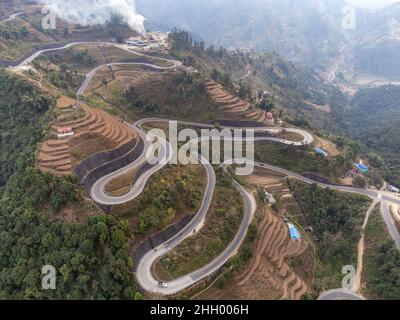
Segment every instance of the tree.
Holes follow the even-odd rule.
[[[59,213],[64,203],[64,200],[61,194],[57,192],[53,192],[51,196],[50,204],[50,208],[53,213]]]
[[[365,188],[367,183],[366,182],[365,178],[364,178],[360,176],[356,176],[354,180],[354,185],[359,187],[361,188]]]
[[[118,229],[118,230],[113,231],[111,237],[113,246],[118,249],[122,248],[126,243],[126,239],[122,231]]]
[[[136,292],[134,296],[134,300],[138,301],[143,299],[143,294],[139,293],[141,292]]]

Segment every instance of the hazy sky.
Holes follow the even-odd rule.
[[[380,8],[398,2],[400,2],[400,0],[345,0],[349,3],[356,6],[364,7],[373,9]]]

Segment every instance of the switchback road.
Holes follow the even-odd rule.
[[[253,215],[256,209],[256,203],[252,194],[233,179],[233,183],[243,198],[245,210],[243,220],[235,237],[226,249],[216,258],[206,266],[190,274],[170,282],[167,287],[160,288],[151,271],[154,262],[165,255],[187,238],[200,230],[203,224],[211,203],[215,188],[216,180],[213,166],[200,154],[192,155],[203,158],[201,162],[206,172],[207,184],[199,210],[190,223],[181,232],[158,247],[148,253],[138,262],[137,275],[138,282],[146,291],[161,295],[173,295],[187,288],[216,271],[237,253],[246,234]],[[167,164],[173,152],[168,142],[159,140],[161,142],[160,155],[166,160],[147,167],[146,171],[137,179],[129,192],[121,197],[111,197],[105,193],[105,185],[113,179],[128,171],[136,169],[148,163],[147,153],[151,147],[151,143],[147,139],[146,133],[141,126],[149,122],[165,122],[169,120],[155,118],[150,119],[142,119],[131,126],[138,134],[139,138],[145,142],[145,148],[143,154],[131,164],[99,179],[94,185],[91,191],[92,199],[99,203],[112,205],[125,203],[136,199],[142,192],[149,178]],[[368,196],[372,199],[382,201],[382,209],[391,234],[397,244],[400,244],[400,237],[391,218],[387,213],[386,200],[400,204],[400,200],[396,198],[378,191],[325,184],[319,183],[287,170],[261,163],[253,162],[254,165],[274,171],[307,183],[316,183],[321,187]],[[180,61],[170,60],[149,56],[149,58],[171,63],[168,67],[144,63],[113,63],[97,67],[87,74],[86,79],[77,93],[78,98],[84,95],[87,88],[93,77],[100,68],[112,65],[125,64],[140,65],[158,69],[171,69],[181,66]],[[78,42],[68,44],[62,47],[38,51],[22,62],[16,68],[21,68],[26,66],[43,53],[67,49],[72,46],[82,44],[92,44],[96,45],[103,44],[112,45],[140,56],[147,57],[147,56],[130,50],[126,46],[113,43],[101,42]],[[313,136],[304,130],[289,128],[283,130],[297,133],[303,136],[303,141],[293,141],[272,137],[256,137],[254,141],[271,141],[296,146],[301,146],[313,143]],[[277,128],[252,128],[257,131],[279,134],[283,129]],[[179,124],[202,127],[214,127],[213,125],[184,121],[180,121]],[[228,166],[236,161],[231,160],[223,163],[222,167],[226,171]],[[325,297],[333,295],[326,292]]]

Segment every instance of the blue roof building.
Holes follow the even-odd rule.
[[[315,152],[320,155],[324,157],[328,157],[328,153],[324,150],[320,148],[319,149],[318,147],[314,149]]]
[[[360,172],[365,173],[369,171],[369,168],[363,164],[361,163],[357,163],[359,164],[354,164],[354,165]]]
[[[289,231],[290,235],[290,238],[293,240],[301,240],[301,237],[297,229],[293,224],[289,223],[288,224]]]

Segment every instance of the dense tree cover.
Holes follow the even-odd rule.
[[[53,99],[43,95],[35,88],[26,82],[10,76],[5,72],[0,70],[0,164],[0,187],[4,186],[10,176],[19,168],[23,168],[26,160],[33,161],[37,144],[44,137],[43,125],[46,118],[46,113],[54,104]]]
[[[86,224],[78,225],[69,224],[63,220],[52,222],[44,213],[48,208],[56,214],[66,203],[77,200],[77,189],[76,180],[71,177],[61,179],[48,174],[42,174],[33,168],[36,147],[43,135],[45,123],[44,118],[53,100],[41,94],[29,84],[0,72],[0,84],[1,92],[0,107],[2,118],[1,126],[2,134],[2,182],[4,186],[0,201],[0,299],[16,298],[21,299],[106,299],[119,298],[128,299],[141,298],[136,291],[130,269],[133,263],[129,255],[129,245],[127,239],[127,225],[111,216],[90,217]],[[53,265],[57,272],[57,290],[42,290],[42,269],[43,265]]]
[[[233,83],[228,73],[222,73],[216,69],[214,69],[211,74],[211,78],[215,81],[223,85],[224,87],[229,88],[233,87]]]
[[[36,69],[43,73],[44,77],[52,84],[61,90],[62,90],[71,96],[75,96],[75,93],[80,86],[84,80],[84,75],[72,66],[68,64],[64,63],[57,67],[52,64],[48,62],[47,58],[43,57],[38,58],[40,59],[34,61],[33,63]]]
[[[24,164],[28,167],[19,169],[9,180],[4,192],[4,198],[9,200],[14,198],[19,200],[19,202],[25,206],[37,208],[36,207],[40,205],[44,207],[46,203],[48,203],[50,211],[55,214],[60,212],[60,211],[65,204],[78,200],[77,188],[77,181],[76,177],[72,176],[64,178],[59,178],[49,173],[38,174],[35,169],[31,167],[27,160]]]
[[[399,56],[400,46],[398,43],[390,41],[385,42],[379,41],[378,43],[371,45],[357,47],[354,52],[355,62],[355,67],[356,71],[362,74],[370,74],[389,79],[398,80],[400,76],[400,67]]]
[[[400,300],[400,254],[389,234],[382,216],[377,208],[371,215],[365,233],[365,244],[363,282],[365,282],[365,293],[367,297],[374,299],[387,299]]]
[[[372,274],[368,285],[370,290],[384,299],[389,299],[400,300],[400,252],[394,245],[392,241],[389,241],[379,247],[377,251],[373,255],[373,257],[376,268]]]
[[[317,273],[316,290],[340,287],[342,276],[341,271],[343,266],[350,265],[355,265],[357,252],[357,246],[360,236],[360,232],[363,220],[370,202],[368,198],[357,195],[342,193],[328,189],[323,189],[315,185],[309,185],[299,182],[292,181],[291,185],[301,210],[307,226],[311,227],[316,238],[317,244],[317,256],[319,261]]]
[[[200,205],[206,181],[202,167],[198,166],[168,166],[151,177],[142,194],[136,199],[130,203],[113,208],[113,213],[126,217],[132,217],[136,222],[132,231],[137,237],[142,237],[154,231],[160,231],[175,221],[177,217],[179,219],[187,215],[191,215],[195,214]]]
[[[16,28],[8,24],[2,23],[4,24],[0,24],[0,38],[7,40],[22,40],[26,38],[29,34],[28,30],[25,26]]]
[[[385,179],[392,183],[400,186],[400,160],[398,156],[400,152],[400,136],[398,133],[398,125],[400,117],[400,109],[398,103],[400,92],[400,86],[383,86],[383,87],[361,90],[352,100],[350,108],[347,111],[339,120],[341,127],[352,137],[361,141],[365,146],[365,151],[373,165],[379,168]]]
[[[400,86],[384,86],[376,88],[365,89],[358,92],[352,100],[350,108],[342,122],[343,127],[354,136],[361,137],[370,145],[376,147],[376,146],[392,148],[395,152],[400,152],[400,143],[394,143],[397,141],[387,141],[388,136],[394,138],[399,135],[397,135],[392,132],[388,132],[386,136],[382,137],[378,135],[381,131],[376,134],[373,132],[380,128],[387,128],[389,123],[390,124],[400,118],[400,110],[398,106],[398,100],[400,93]]]
[[[188,50],[203,51],[205,50],[205,46],[204,41],[197,41],[192,38],[188,32],[174,28],[172,32],[170,33],[169,38],[171,42],[172,46],[172,49],[177,51],[182,50]]]
[[[262,98],[258,104],[257,106],[261,109],[269,112],[273,110],[274,109],[274,105],[271,99]]]
[[[111,216],[101,216],[89,218],[87,224],[81,225],[73,225],[62,220],[54,223],[40,213],[38,207],[49,201],[52,207],[53,196],[60,191],[51,190],[52,186],[44,175],[37,173],[32,167],[17,173],[10,179],[0,203],[0,239],[1,243],[0,256],[0,298],[37,299],[109,299],[113,298],[134,299],[135,290],[130,269],[133,263],[129,255],[129,245],[126,237],[127,225],[120,222]],[[42,279],[41,270],[44,265],[53,265],[57,271],[57,290],[44,291],[41,287]],[[67,179],[60,182],[54,180],[65,193],[62,197],[63,202],[75,197],[75,186]]]
[[[98,62],[95,58],[90,55],[88,49],[82,50],[77,50],[73,48],[69,48],[61,54],[57,52],[48,54],[47,57],[53,64],[60,65],[66,62],[74,65],[75,66],[79,66],[87,68],[92,68],[96,66]]]

